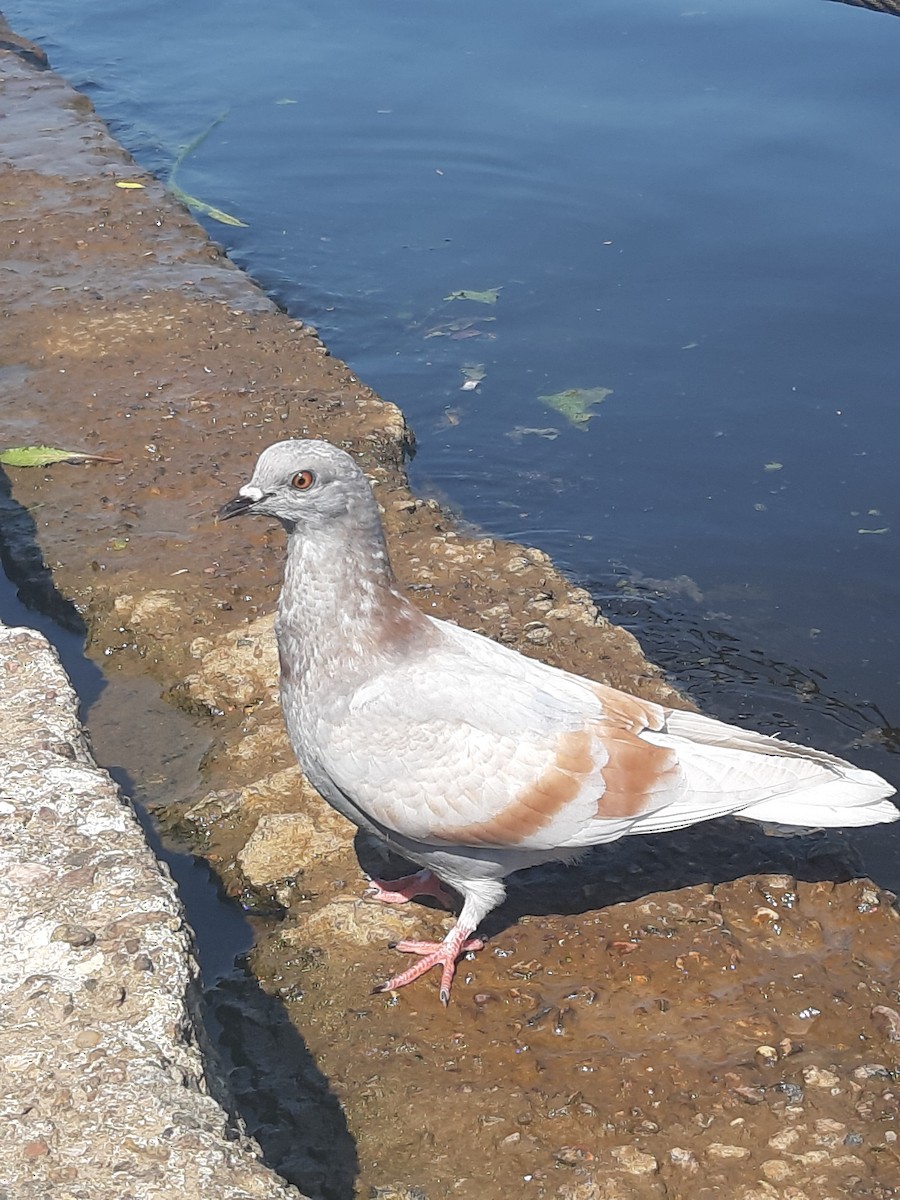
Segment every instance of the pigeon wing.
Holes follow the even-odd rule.
[[[357,689],[338,720],[322,721],[316,735],[319,764],[336,786],[382,826],[420,842],[436,845],[553,849],[612,840],[627,832],[639,817],[671,803],[684,789],[675,753],[642,741],[640,731],[662,725],[662,709],[518,656],[488,641],[476,659],[451,636],[426,662],[391,668]]]

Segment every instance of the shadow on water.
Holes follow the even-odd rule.
[[[149,811],[196,787],[197,774],[209,737],[202,724],[163,701],[157,685],[145,676],[105,675],[85,653],[85,625],[75,605],[58,592],[38,546],[35,523],[28,510],[13,499],[9,479],[0,469],[0,622],[38,629],[55,648],[79,698],[79,716],[88,729],[95,756],[131,801],[154,854],[169,867],[193,932],[203,981],[206,1031],[227,1091],[210,1081],[224,1107],[237,1115],[261,1146],[264,1162],[306,1193],[330,1200],[352,1200],[358,1168],[355,1144],[338,1101],[279,999],[268,995],[245,965],[244,956],[253,942],[253,928],[242,908],[226,895],[214,870],[202,859],[162,842]]]
[[[249,972],[233,974],[206,992],[207,1027],[216,1044],[216,1049],[230,1093],[223,1102],[235,1109],[262,1149],[264,1161],[307,1195],[328,1200],[353,1200],[359,1167],[355,1141],[348,1128],[341,1105],[279,999],[268,994]]]

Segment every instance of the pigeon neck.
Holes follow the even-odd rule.
[[[298,530],[290,536],[284,582],[279,608],[280,635],[292,640],[292,655],[301,659],[304,674],[315,674],[316,667],[326,672],[346,672],[354,676],[367,673],[378,662],[410,652],[431,635],[431,622],[399,592],[380,529],[349,537],[337,523],[325,530]]]

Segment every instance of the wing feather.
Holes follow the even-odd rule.
[[[406,837],[430,844],[551,849],[616,838],[629,829],[639,814],[671,802],[683,787],[672,752],[642,742],[636,731],[663,723],[659,708],[524,657],[457,627],[442,626],[442,645],[430,653],[427,672],[394,670],[368,680],[350,699],[343,718],[319,732],[319,762],[332,780],[383,826]],[[375,748],[361,755],[358,747]]]

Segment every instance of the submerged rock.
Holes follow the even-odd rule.
[[[300,868],[319,859],[332,859],[349,851],[352,840],[350,824],[335,814],[320,812],[317,819],[304,812],[265,814],[261,816],[253,833],[236,860],[240,869],[252,886],[262,887],[297,874]]]

